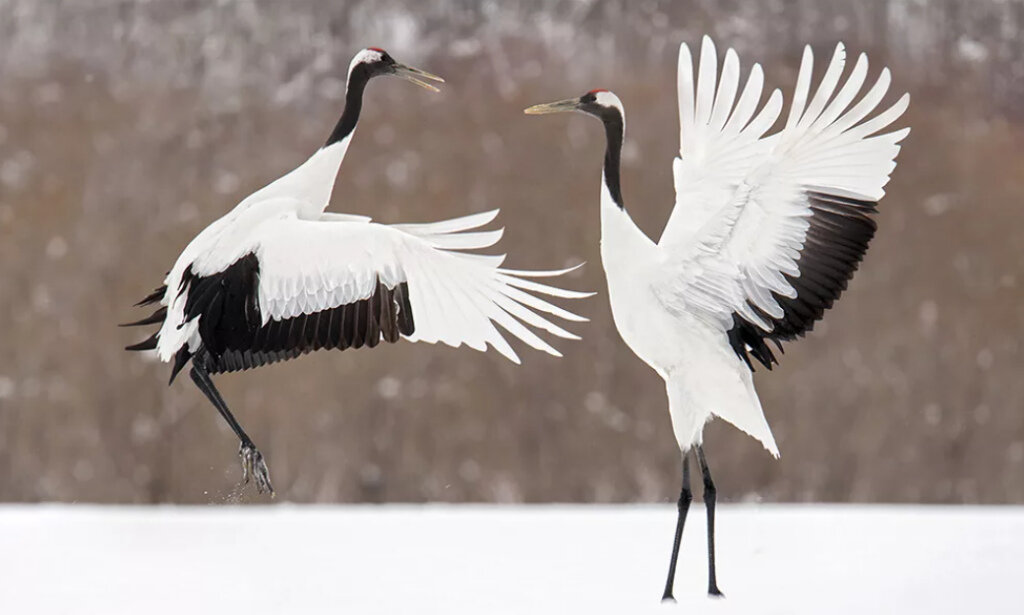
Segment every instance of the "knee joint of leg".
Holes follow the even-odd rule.
[[[688,507],[691,502],[693,498],[692,491],[688,490],[683,490],[680,494],[678,501],[678,507],[681,508]]]

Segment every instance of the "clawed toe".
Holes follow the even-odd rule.
[[[247,484],[254,479],[258,494],[269,493],[273,496],[274,492],[269,476],[269,470],[261,453],[250,443],[243,442],[240,447],[239,454],[242,467],[242,483]]]

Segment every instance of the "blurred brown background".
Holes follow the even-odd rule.
[[[774,463],[757,443],[723,423],[707,429],[706,445],[722,497],[734,500],[1024,503],[1024,322],[1021,236],[1024,231],[1024,2],[802,2],[389,2],[162,2],[1,0],[0,16],[0,501],[183,502],[261,501],[250,488],[238,494],[237,440],[186,376],[167,389],[168,367],[121,349],[145,335],[114,325],[144,315],[129,306],[156,286],[190,237],[249,193],[303,161],[323,141],[341,110],[347,65],[356,50],[374,44],[448,79],[442,95],[432,95],[394,79],[370,86],[360,128],[337,183],[332,210],[373,215],[379,222],[428,221],[499,207],[511,267],[552,267],[589,262],[564,285],[602,293],[569,306],[593,321],[573,328],[585,340],[559,343],[561,360],[524,349],[521,368],[492,353],[410,344],[309,357],[263,370],[217,378],[220,389],[269,461],[280,500],[327,502],[398,501],[603,502],[675,500],[679,460],[661,380],[624,347],[612,326],[598,254],[598,195],[603,134],[588,118],[527,118],[521,108],[601,87],[615,89],[628,108],[624,187],[628,209],[649,234],[658,238],[673,201],[670,166],[678,141],[674,77],[677,45],[706,33],[766,68],[768,85],[790,92],[804,42],[825,58],[838,39],[894,72],[892,97],[907,89],[913,100],[903,123],[913,126],[879,215],[880,232],[849,292],[807,340],[787,346],[780,369],[758,375],[760,395],[784,456]]]

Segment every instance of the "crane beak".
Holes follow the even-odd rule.
[[[443,83],[445,79],[417,68],[412,67],[401,64],[396,64],[393,68],[394,75],[411,82],[419,86],[434,92],[439,92],[439,89],[433,85],[423,80],[425,79]]]
[[[530,115],[536,115],[557,113],[575,111],[579,108],[580,100],[575,98],[560,101],[532,106],[524,110],[524,113]]]

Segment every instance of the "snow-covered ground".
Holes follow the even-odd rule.
[[[673,506],[429,506],[109,507],[45,505],[0,507],[0,612],[22,615],[42,613],[190,613],[418,613],[814,613],[1022,613],[1024,608],[1024,508],[722,505],[718,516],[719,578],[726,600],[707,599],[703,506],[694,505],[685,534],[674,606],[659,603],[675,517]]]

